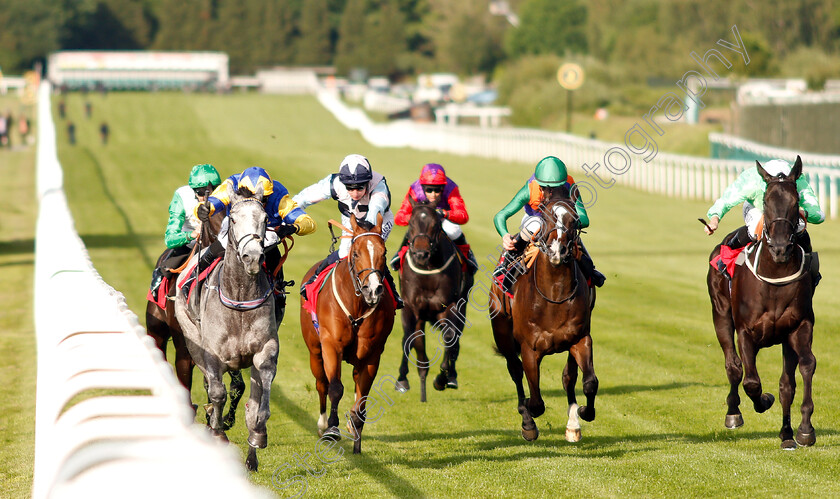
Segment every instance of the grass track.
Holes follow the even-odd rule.
[[[726,382],[722,355],[714,337],[705,288],[706,258],[714,240],[704,236],[695,218],[706,213],[707,203],[672,199],[615,187],[601,192],[590,214],[593,226],[584,239],[596,263],[609,279],[599,295],[593,321],[596,372],[600,380],[596,422],[583,424],[584,441],[571,445],[563,440],[565,401],[560,381],[564,356],[549,357],[543,364],[542,383],[548,410],[538,421],[542,437],[532,444],[520,439],[514,388],[501,359],[493,354],[489,321],[475,310],[470,312],[471,325],[462,338],[459,391],[430,392],[428,404],[419,404],[416,373],[409,375],[415,389],[404,395],[388,392],[395,405],[384,406],[381,419],[365,427],[362,456],[352,456],[350,443],[342,441],[343,456],[336,463],[316,467],[313,459],[317,398],[293,302],[280,333],[281,361],[273,388],[268,448],[260,453],[261,470],[251,477],[255,483],[270,487],[275,469],[277,482],[298,478],[310,496],[521,496],[524,490],[533,495],[630,496],[840,495],[840,393],[838,324],[840,234],[836,221],[812,229],[813,245],[820,251],[824,278],[816,296],[817,321],[814,347],[818,362],[814,391],[817,446],[786,453],[779,450],[780,405],[759,416],[744,405],[745,426],[737,431],[724,430]],[[77,125],[78,145],[69,147],[61,123],[58,134],[66,188],[77,226],[103,279],[125,293],[130,308],[142,314],[152,263],[163,248],[166,207],[175,188],[183,184],[191,164],[212,161],[225,176],[255,164],[265,168],[294,192],[334,171],[344,154],[364,153],[387,178],[397,205],[424,162],[440,162],[460,185],[473,219],[464,229],[480,260],[493,253],[498,241],[490,219],[529,175],[534,166],[400,149],[373,149],[357,133],[346,130],[310,97],[184,95],[161,93],[93,95],[94,120],[83,119],[81,95],[68,96],[68,113]],[[325,203],[310,210],[319,225],[318,233],[299,239],[287,266],[287,276],[299,280],[305,269],[328,252],[327,218],[336,216],[335,204]],[[759,365],[766,391],[777,393],[781,349],[762,351]],[[397,327],[387,345],[379,375],[397,375],[401,333]],[[245,450],[244,404],[235,429],[229,433],[233,444]],[[106,147],[99,144],[96,128],[103,117],[111,124],[112,142]],[[735,228],[737,212],[726,218],[723,229]],[[396,229],[388,246],[393,251],[403,232]],[[322,475],[306,475],[303,458]],[[795,398],[794,419],[796,425],[801,393]],[[352,396],[345,396],[340,413],[349,408]],[[349,394],[351,378],[345,366],[344,381]]]

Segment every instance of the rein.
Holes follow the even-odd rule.
[[[539,288],[537,284],[536,276],[537,272],[536,267],[536,261],[539,258],[535,258],[534,265],[532,271],[532,279],[534,287],[537,291],[540,296],[546,301],[553,304],[562,304],[568,301],[574,297],[576,293],[579,283],[577,276],[577,272],[574,272],[574,266],[573,267],[573,284],[572,289],[569,295],[559,301],[553,300],[546,296]],[[577,265],[576,263],[573,265]]]
[[[217,288],[219,293],[219,297],[222,304],[229,308],[237,310],[250,310],[260,307],[268,298],[273,290],[273,280],[271,274],[267,274],[269,284],[266,291],[262,297],[251,300],[241,301],[233,300],[224,295],[221,278],[224,262],[220,262],[218,271],[217,272]]]
[[[406,253],[406,260],[409,266],[415,273],[423,275],[435,275],[440,273],[448,267],[452,263],[456,256],[456,253],[453,253],[445,263],[440,267],[434,269],[426,270],[418,268],[415,263],[411,257],[411,250]]]
[[[758,280],[777,286],[784,285],[798,280],[804,276],[805,262],[806,261],[804,249],[800,246],[798,246],[802,254],[801,264],[799,270],[795,273],[789,276],[781,278],[770,278],[762,276],[758,273],[758,268],[759,258],[763,245],[764,239],[762,238],[756,250],[748,249],[745,251],[754,253],[753,262],[751,262],[748,254],[745,262],[747,267]]]

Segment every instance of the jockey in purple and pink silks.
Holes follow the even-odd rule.
[[[460,226],[469,221],[469,216],[458,186],[447,175],[442,165],[434,163],[430,163],[423,166],[420,173],[419,179],[412,183],[395,218],[395,225],[407,226],[413,211],[412,201],[417,202],[427,202],[434,206],[441,219],[441,226],[443,230],[462,253],[467,263],[466,290],[471,287],[478,265],[471,249],[465,238]],[[391,261],[391,265],[394,270],[399,270],[399,249]],[[406,246],[408,234],[407,233],[399,248]]]

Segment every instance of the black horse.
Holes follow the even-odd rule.
[[[795,243],[796,229],[799,222],[799,197],[795,181],[802,173],[802,161],[798,158],[789,176],[770,176],[757,161],[758,170],[767,185],[764,197],[764,229],[758,243],[748,250],[746,265],[737,267],[730,283],[724,275],[710,267],[707,277],[707,282],[717,337],[725,357],[725,367],[731,387],[727,400],[728,409],[724,425],[731,429],[744,425],[740,409],[739,386],[743,377],[743,389],[752,401],[755,411],[763,414],[776,400],[772,394],[763,392],[756,366],[756,357],[759,349],[781,344],[784,363],[779,385],[782,408],[781,447],[787,449],[813,445],[817,439],[810,419],[814,409],[812,397],[812,380],[817,362],[811,348],[815,317],[812,305],[814,274],[809,272],[808,257],[803,249]],[[802,419],[795,437],[792,430],[790,410],[795,392],[795,376],[798,364],[804,386],[801,409]],[[720,244],[711,253],[712,259],[720,253]],[[736,352],[735,335],[736,329],[738,348]]]
[[[425,323],[430,322],[439,333],[444,352],[442,356],[441,371],[436,377],[433,384],[438,391],[458,387],[455,364],[460,350],[460,336],[463,331],[466,318],[466,299],[460,299],[466,295],[463,288],[465,276],[459,256],[459,250],[442,229],[441,221],[434,207],[427,203],[412,202],[413,210],[408,226],[408,247],[400,273],[401,289],[405,305],[402,311],[402,324],[404,332],[402,358],[396,389],[403,391],[410,389],[407,377],[409,369],[408,364],[412,348],[417,352],[416,361],[421,386],[420,400],[426,402],[426,379],[431,363],[437,359],[440,350],[436,349],[436,356],[430,361],[426,353],[425,334]]]

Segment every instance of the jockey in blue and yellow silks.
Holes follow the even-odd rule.
[[[223,181],[221,185],[212,192],[207,203],[199,204],[196,208],[196,216],[205,223],[213,213],[224,210],[225,214],[229,213],[231,196],[235,192],[244,190],[254,195],[262,191],[262,202],[267,214],[267,228],[272,230],[267,231],[264,243],[266,268],[276,276],[275,288],[282,288],[290,284],[283,281],[282,270],[279,266],[281,257],[277,244],[282,238],[293,234],[306,235],[315,231],[316,225],[313,219],[290,197],[287,189],[278,181],[272,180],[264,169],[254,166],[248,168],[241,173],[232,175]],[[199,258],[199,273],[223,253],[227,243],[227,221],[222,226],[218,238]],[[275,302],[279,310],[277,317],[282,317],[285,305],[285,293],[279,292]]]

